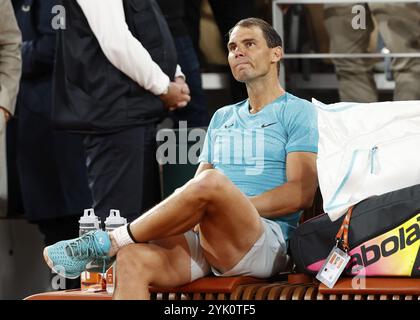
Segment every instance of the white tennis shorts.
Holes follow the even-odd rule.
[[[191,281],[192,281],[210,274],[210,272],[217,276],[251,276],[259,278],[266,278],[287,270],[290,266],[290,258],[287,254],[287,246],[283,234],[279,225],[275,222],[261,217],[264,228],[264,232],[249,251],[245,255],[233,268],[221,274],[216,268],[209,265],[204,256],[203,250],[200,245],[199,235],[193,231],[189,231],[184,234],[189,246],[191,257]]]

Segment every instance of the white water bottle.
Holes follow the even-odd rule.
[[[110,209],[110,214],[105,221],[105,229],[108,233],[115,229],[119,227],[123,226],[127,224],[127,219],[120,216],[120,211],[118,210],[112,209],[111,211]],[[116,267],[115,262],[114,262],[111,267],[107,270],[105,280],[106,278],[106,289],[109,294],[113,294],[115,286],[115,279],[116,279],[115,275]]]
[[[101,229],[100,224],[101,223],[99,217],[95,215],[94,210],[95,209],[85,209],[84,212],[83,216],[80,217],[79,222],[79,236],[81,236],[86,233],[92,231]]]
[[[81,291],[92,291],[99,290],[103,287],[102,282],[103,277],[100,273],[89,271],[94,267],[90,262],[86,267],[86,271],[82,272],[81,277]],[[94,214],[94,209],[85,209],[83,216],[79,220],[79,237],[86,233],[92,231],[101,229],[101,222],[99,217]]]

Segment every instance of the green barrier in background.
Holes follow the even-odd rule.
[[[160,164],[161,172],[161,187],[163,199],[167,197],[193,177],[198,167],[198,156],[200,155],[204,141],[206,132],[206,128],[187,128],[180,125],[180,129],[160,129],[157,135],[158,148],[157,155],[157,159]]]

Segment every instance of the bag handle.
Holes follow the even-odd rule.
[[[351,206],[348,210],[346,215],[340,228],[336,236],[336,242],[338,247],[340,243],[345,252],[347,253],[349,249],[348,238],[348,232],[351,218],[354,206]]]

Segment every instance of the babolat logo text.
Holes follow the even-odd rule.
[[[377,262],[382,258],[391,256],[404,249],[411,246],[420,240],[420,215],[418,215],[416,219],[418,221],[406,226],[402,226],[398,228],[398,233],[392,232],[393,234],[383,239],[378,239],[379,243],[363,245],[360,248],[360,253],[351,254],[352,258],[347,269],[348,273],[356,273],[363,267],[367,267]]]

